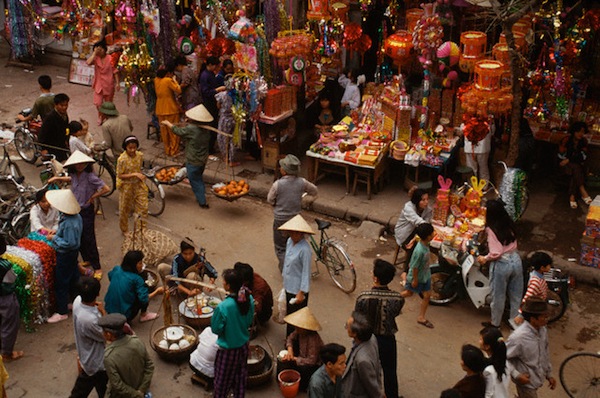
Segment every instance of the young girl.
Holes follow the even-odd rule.
[[[148,288],[143,279],[139,274],[143,268],[143,260],[144,254],[140,251],[134,250],[126,253],[120,266],[116,266],[107,274],[110,282],[105,298],[105,306],[107,313],[120,313],[126,316],[129,323],[140,312],[140,322],[144,322],[156,319],[158,315],[152,312],[147,312],[149,299],[162,292],[162,289],[157,289],[151,294],[148,293]]]
[[[334,125],[334,120],[333,113],[330,107],[331,103],[330,96],[326,93],[321,93],[319,96],[319,102],[321,109],[315,129],[315,133],[317,136],[325,129],[330,126]]]
[[[488,357],[488,361],[489,365],[485,367],[483,373],[486,383],[485,398],[510,398],[509,391],[510,376],[507,367],[507,349],[501,331],[497,328],[491,327],[487,327],[480,331],[480,348],[485,352]]]
[[[132,210],[142,217],[142,227],[145,227],[148,210],[148,189],[144,181],[146,177],[141,171],[143,162],[143,154],[137,150],[139,147],[139,140],[132,135],[125,138],[122,145],[124,151],[119,157],[117,161],[117,188],[120,192],[119,203],[119,208],[120,228],[123,234],[127,233],[128,229],[128,219]]]
[[[36,204],[30,209],[30,224],[31,232],[37,231],[42,234],[47,235],[50,240],[56,232],[58,227],[59,217],[58,211],[51,206],[46,198],[47,189],[36,192],[36,199],[35,197]]]
[[[215,308],[211,321],[211,330],[219,336],[217,342],[219,348],[215,361],[214,398],[226,398],[231,390],[235,398],[245,397],[247,374],[247,366],[249,334],[248,329],[252,323],[254,312],[254,300],[247,288],[242,285],[241,278],[234,269],[227,269],[222,273],[224,289],[228,292],[228,296]]]
[[[95,230],[95,216],[94,203],[95,199],[109,192],[108,186],[93,172],[94,159],[76,150],[67,160],[64,165],[69,171],[69,176],[65,177],[54,177],[48,180],[49,183],[60,181],[69,183],[71,186],[71,190],[75,196],[81,208],[80,214],[82,218],[83,226],[80,249],[83,260],[90,263],[95,270],[101,270],[100,259],[96,241]]]
[[[72,155],[76,151],[80,151],[86,155],[90,155],[93,151],[87,146],[86,139],[88,132],[88,127],[87,122],[84,124],[77,121],[71,121],[68,126],[69,132],[69,148]]]

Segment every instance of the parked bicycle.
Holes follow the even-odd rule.
[[[345,249],[342,241],[332,238],[327,235],[326,230],[331,226],[331,222],[315,219],[320,233],[320,239],[318,244],[311,234],[310,237],[310,244],[317,257],[316,262],[316,272],[313,273],[313,277],[319,275],[318,262],[322,262],[326,267],[331,279],[338,288],[347,293],[354,292],[356,285],[356,274],[354,266]]]
[[[3,156],[0,162],[0,175],[10,175],[17,179],[21,182],[24,180],[23,174],[17,164],[11,159],[7,149],[7,146],[11,144],[14,140],[14,134],[10,131],[4,129],[4,124],[1,132],[0,130],[0,145],[3,149]]]
[[[93,157],[97,164],[96,173],[104,182],[109,188],[109,192],[102,196],[104,197],[108,197],[115,191],[116,187],[116,171],[115,162],[112,158],[107,155],[106,150],[100,150],[95,152],[94,150]]]
[[[15,130],[15,146],[20,157],[25,161],[33,165],[41,154],[39,146],[37,143],[38,139],[38,134],[41,129],[41,122],[37,121],[22,121],[17,119],[15,123],[22,123]],[[32,111],[31,108],[26,108],[21,111],[20,114],[26,117],[30,115]]]
[[[596,397],[600,397],[600,352],[580,352],[571,355],[562,362],[559,372],[560,381],[563,388],[570,398]]]
[[[30,209],[35,203],[35,196],[39,189],[29,185],[24,185],[11,175],[0,176],[0,220],[2,232],[6,234],[7,244],[14,244],[20,239],[26,236],[30,230]]]

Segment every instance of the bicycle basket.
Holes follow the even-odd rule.
[[[19,196],[19,191],[17,186],[14,181],[8,178],[0,176],[0,197],[3,201],[7,201],[12,200]]]

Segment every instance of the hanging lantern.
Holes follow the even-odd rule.
[[[510,61],[510,54],[508,46],[505,44],[498,43],[493,46],[492,54],[496,60],[500,61],[501,62],[506,66],[508,66]]]
[[[412,35],[408,31],[400,30],[389,36],[385,41],[384,47],[386,55],[393,59],[394,63],[399,66],[407,64],[411,57],[413,48]]]
[[[504,65],[502,62],[493,60],[482,60],[475,63],[474,74],[475,87],[480,90],[489,91],[495,91],[500,89],[500,78],[504,71]]]
[[[442,70],[446,67],[451,67],[455,65],[459,62],[460,56],[460,51],[459,46],[455,43],[450,41],[446,41],[437,49],[436,53],[438,60],[440,63],[440,70]]]
[[[486,48],[487,42],[487,36],[484,32],[474,31],[468,31],[462,33],[460,37],[461,50],[459,64],[460,69],[464,72],[472,72],[476,62],[482,58]]]
[[[522,33],[526,35],[529,31],[531,28],[531,22],[521,19],[520,20],[514,23],[512,27],[512,31],[513,33],[518,32]]]
[[[513,35],[515,43],[515,46],[520,50],[525,48],[526,44],[525,34],[521,32],[513,31]],[[499,40],[499,44],[506,44],[506,38],[504,33],[501,33],[500,36]]]
[[[406,12],[406,25],[407,31],[411,33],[414,32],[416,26],[418,21],[420,20],[424,12],[423,9],[419,8],[415,8],[413,9],[408,9]]]
[[[331,11],[335,19],[338,19],[343,22],[347,21],[349,8],[348,7],[345,3],[339,2],[337,2],[331,5]]]
[[[310,0],[309,2],[310,10],[306,12],[306,16],[308,20],[329,20],[330,16],[327,8],[328,4],[328,0]]]

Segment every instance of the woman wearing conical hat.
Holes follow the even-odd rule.
[[[278,228],[280,230],[288,232],[289,237],[287,243],[282,274],[283,280],[283,286],[286,292],[286,313],[290,314],[308,305],[308,299],[311,275],[312,250],[309,244],[305,239],[305,234],[314,234],[314,232],[302,216],[297,215]],[[285,336],[289,336],[293,332],[294,327],[288,324]]]
[[[287,354],[282,358],[281,366],[278,366],[278,371],[285,369],[295,369],[301,374],[300,389],[305,390],[308,386],[312,374],[318,369],[321,364],[319,353],[320,349],[324,344],[318,332],[322,329],[319,323],[308,307],[305,307],[287,316],[283,319],[287,324],[296,328],[287,338],[286,341]]]

